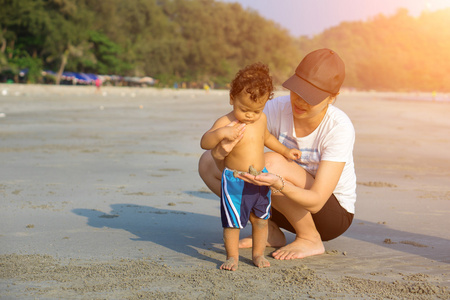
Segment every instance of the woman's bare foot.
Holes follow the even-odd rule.
[[[286,239],[284,234],[277,225],[273,222],[269,220],[268,233],[268,239],[267,246],[276,248],[284,246],[286,243]],[[252,246],[252,237],[251,235],[247,237],[240,240],[239,241],[239,248],[251,248]]]
[[[220,269],[223,270],[236,271],[238,268],[238,259],[234,258],[235,257],[230,257],[221,265]]]
[[[270,267],[270,262],[263,256],[256,256],[253,258],[253,262],[255,266],[259,268],[263,268]]]
[[[310,256],[322,254],[326,251],[325,250],[323,243],[320,238],[315,240],[310,240],[304,239],[297,237],[292,243],[285,246],[279,249],[272,253],[272,255],[275,259],[282,260],[287,260],[304,258]]]

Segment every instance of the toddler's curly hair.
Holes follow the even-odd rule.
[[[247,66],[239,71],[238,72],[235,77],[232,81],[230,85],[230,96],[234,97],[240,93],[244,89],[249,94],[251,99],[256,102],[258,98],[267,94],[269,95],[268,100],[273,99],[273,88],[272,79],[269,73],[269,69],[267,65],[258,62]]]

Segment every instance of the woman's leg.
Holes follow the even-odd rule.
[[[273,222],[269,219],[268,222],[268,236],[266,246],[276,248],[284,246],[286,243],[286,239],[284,233],[282,232],[277,224]],[[251,235],[244,238],[239,241],[239,248],[249,248],[253,247],[253,240],[252,235]]]
[[[211,191],[220,197],[221,189],[221,180],[222,172],[218,169],[212,156],[211,155],[211,151],[207,150],[209,151],[204,152],[199,161],[198,170],[200,176],[205,183]]]
[[[303,258],[309,256],[316,255],[324,253],[324,246],[319,233],[316,228],[310,212],[307,211],[297,204],[285,197],[279,197],[273,198],[273,206],[286,217],[287,220],[291,223],[295,230],[296,236],[295,240],[291,243],[275,251],[272,255],[275,259],[285,260],[292,259]]]
[[[301,206],[295,202],[284,196],[280,193],[272,196],[272,204],[274,208],[284,215],[295,230],[296,234],[296,239],[291,243],[279,249],[272,254],[274,258],[282,260],[300,258],[324,253],[324,247],[319,233],[316,228],[310,212],[306,210]],[[315,179],[301,167],[294,162],[288,161],[282,156],[276,153],[267,153],[265,157],[266,161],[266,167],[269,172],[281,175],[287,181],[299,187],[309,189],[312,185]]]

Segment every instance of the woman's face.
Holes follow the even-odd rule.
[[[290,97],[293,115],[294,119],[304,120],[307,119],[321,118],[324,115],[329,104],[333,103],[334,97],[329,96],[323,100],[323,101],[316,105],[310,105],[297,94],[291,91],[290,93]]]

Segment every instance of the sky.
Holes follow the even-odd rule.
[[[322,32],[326,29],[339,25],[342,21],[365,21],[381,14],[388,16],[394,15],[399,8],[406,8],[410,15],[417,17],[425,10],[434,11],[450,7],[450,0],[220,0],[223,2],[238,2],[245,8],[249,8],[255,10],[263,17],[274,21],[286,29],[295,37],[303,35],[311,37]]]

